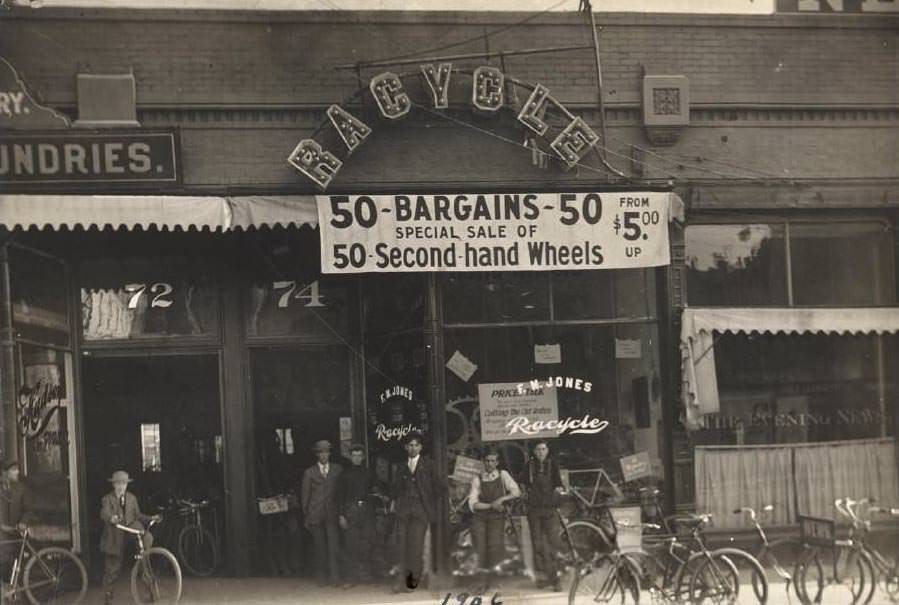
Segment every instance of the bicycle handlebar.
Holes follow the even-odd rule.
[[[150,518],[146,529],[137,529],[124,525],[120,523],[115,523],[114,526],[119,529],[128,533],[138,535],[142,535],[154,525],[161,521],[161,517],[155,516]]]

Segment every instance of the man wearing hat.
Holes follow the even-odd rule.
[[[112,603],[114,585],[120,574],[124,556],[125,542],[125,533],[114,525],[120,524],[136,529],[145,530],[145,524],[156,518],[142,513],[137,498],[126,490],[131,480],[127,471],[119,470],[114,472],[108,480],[113,485],[113,491],[102,497],[100,517],[104,523],[100,544],[101,551],[104,555],[104,566],[103,583],[106,604]],[[145,548],[151,548],[154,539],[150,532],[145,532],[143,539]]]
[[[339,585],[338,555],[339,551],[338,507],[336,493],[342,468],[339,464],[330,462],[331,443],[325,439],[316,442],[313,448],[317,459],[316,463],[306,469],[303,474],[301,488],[301,501],[304,518],[304,526],[312,533],[320,585],[325,585],[329,582],[334,585]]]
[[[26,491],[20,480],[20,468],[17,461],[9,459],[4,461],[0,467],[2,474],[0,481],[0,541],[16,539],[15,534],[26,526],[30,516],[26,509],[27,499]],[[0,545],[0,570],[3,582],[8,581],[12,562],[18,551],[18,544],[7,542]]]

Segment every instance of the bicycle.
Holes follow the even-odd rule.
[[[87,591],[87,573],[80,559],[67,549],[53,546],[37,549],[32,545],[29,527],[25,527],[19,530],[20,539],[0,540],[0,544],[20,544],[17,557],[14,559],[8,586],[4,585],[2,592],[2,601],[15,600],[23,593],[31,604],[53,604],[76,605],[82,601]]]
[[[755,556],[766,570],[771,569],[784,581],[787,594],[789,595],[791,587],[795,589],[793,573],[785,568],[778,558],[776,551],[784,551],[787,547],[796,552],[801,551],[803,544],[795,539],[784,539],[769,541],[766,533],[761,525],[759,518],[763,513],[769,513],[774,510],[774,506],[770,504],[763,507],[758,515],[752,507],[744,507],[734,510],[734,514],[741,514],[748,513],[750,518],[761,541],[761,545]],[[757,597],[760,596],[760,588],[757,584],[755,575],[753,578],[753,587]]]
[[[162,547],[156,546],[146,549],[143,540],[145,530],[132,528],[121,524],[114,524],[119,529],[137,537],[138,550],[135,556],[135,563],[131,571],[131,580],[130,585],[132,597],[135,603],[163,603],[171,605],[179,603],[182,590],[182,576],[180,566],[174,555],[168,550]],[[161,520],[158,516],[149,521],[148,529]]]
[[[875,586],[874,568],[869,556],[854,538],[836,539],[836,522],[830,519],[799,515],[800,532],[805,551],[796,562],[794,573],[797,593],[803,605],[826,603],[867,604],[873,597]],[[841,499],[835,502],[836,509],[844,514]]]
[[[609,602],[620,597],[622,604],[629,598],[638,605],[642,590],[646,586],[652,600],[670,603],[694,603],[735,601],[739,594],[740,572],[736,562],[749,566],[762,592],[759,603],[767,602],[767,579],[761,566],[749,553],[732,547],[709,551],[701,535],[701,528],[711,519],[710,515],[693,515],[678,520],[689,527],[695,548],[691,548],[681,543],[676,536],[666,538],[655,545],[667,547],[664,564],[656,555],[646,551],[622,552],[617,543],[613,553],[598,556],[585,567],[578,567],[569,594],[569,605],[587,602]],[[659,530],[661,525],[640,523],[640,527]],[[616,527],[628,527],[627,523],[617,521]]]
[[[202,510],[210,508],[209,501],[178,500],[179,513],[185,520],[185,524],[181,529],[177,539],[178,555],[185,569],[193,575],[202,577],[212,575],[218,566],[220,559],[220,554],[217,527],[214,513],[214,532],[207,528],[203,520]]]
[[[849,514],[853,524],[853,536],[859,534],[858,542],[862,549],[871,559],[877,579],[883,582],[883,590],[892,602],[899,602],[899,556],[891,556],[885,555],[877,548],[870,544],[867,538],[871,525],[868,515],[872,512],[878,512],[899,517],[899,509],[873,506],[874,499],[865,498],[857,502],[847,498],[843,503],[843,510]],[[867,507],[865,513],[860,512],[863,506]]]

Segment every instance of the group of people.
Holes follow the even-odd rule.
[[[331,460],[331,444],[324,440],[314,443],[316,462],[303,472],[301,487],[301,504],[305,526],[312,535],[320,583],[346,587],[373,579],[371,567],[375,510],[374,497],[392,501],[400,560],[394,592],[414,591],[422,581],[426,533],[439,511],[437,504],[446,494],[446,484],[430,459],[422,455],[423,441],[421,434],[412,433],[404,441],[407,460],[399,465],[390,488],[383,489],[365,462],[365,447],[356,443],[349,448],[350,465],[346,468]],[[558,523],[555,517],[556,492],[563,490],[559,466],[550,458],[548,442],[540,441],[534,445],[533,455],[519,480],[528,490],[528,518],[536,563],[544,575],[536,585],[561,590],[556,555],[559,549]],[[472,480],[468,501],[472,516],[472,535],[480,567],[485,570],[494,569],[505,557],[505,503],[522,496],[519,484],[507,471],[498,469],[499,455],[488,449],[482,456],[484,470]],[[113,602],[113,588],[122,568],[126,545],[125,534],[117,528],[119,524],[144,531],[154,517],[142,513],[137,498],[127,490],[131,479],[126,471],[118,470],[109,479],[113,489],[102,498],[100,516],[104,524],[100,544],[104,559],[103,583],[107,605]],[[18,463],[6,460],[0,468],[0,532],[7,534],[21,531],[28,519]],[[345,566],[340,565],[341,532],[345,546]],[[153,535],[145,530],[144,543],[146,548],[152,545]],[[9,549],[3,549],[4,564],[9,561]]]
[[[396,592],[412,591],[422,582],[424,545],[427,530],[438,514],[437,502],[446,495],[446,483],[439,475],[433,462],[422,454],[422,435],[413,433],[404,438],[407,461],[399,465],[387,494],[379,489],[376,479],[365,463],[365,448],[357,443],[350,447],[350,466],[345,469],[331,459],[331,444],[325,440],[315,443],[316,463],[304,470],[301,488],[301,503],[305,526],[312,534],[320,584],[348,587],[372,579],[370,566],[374,515],[373,496],[392,500],[399,553],[398,575],[392,590]],[[528,490],[528,519],[536,562],[544,577],[537,580],[537,586],[561,590],[556,553],[560,550],[558,521],[555,516],[556,494],[563,489],[559,467],[551,458],[547,441],[538,441],[520,481]],[[505,503],[522,496],[519,484],[507,471],[499,469],[499,454],[487,449],[482,456],[484,470],[472,480],[467,503],[472,513],[472,536],[480,567],[488,577],[505,558]],[[346,567],[342,578],[339,553],[341,532],[344,534]]]
[[[404,442],[407,462],[399,466],[388,494],[380,493],[375,476],[365,465],[365,448],[357,443],[350,447],[350,465],[346,470],[331,460],[331,443],[319,440],[314,447],[317,462],[304,471],[301,486],[301,504],[305,526],[312,535],[320,582],[349,588],[357,582],[371,580],[371,556],[374,509],[372,497],[393,498],[401,560],[396,584],[393,588],[394,592],[413,591],[422,580],[424,542],[428,526],[435,519],[437,499],[444,494],[443,484],[432,461],[422,455],[422,436],[412,433]],[[347,572],[341,579],[339,555],[340,532],[345,533]]]

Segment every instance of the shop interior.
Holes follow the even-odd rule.
[[[153,514],[170,506],[175,498],[209,501],[216,516],[215,523],[223,540],[222,522],[224,511],[222,426],[220,412],[218,356],[213,354],[117,356],[107,357],[92,354],[84,356],[82,369],[84,410],[85,456],[90,553],[91,558],[99,558],[99,538],[102,527],[99,517],[99,504],[103,495],[111,489],[107,479],[114,470],[125,469],[134,480],[128,489],[138,497],[143,512]],[[177,537],[177,531],[165,531],[180,521],[174,511],[170,511],[161,527],[154,534],[160,544],[175,548],[171,541]],[[97,559],[91,568],[102,569],[102,563]]]

